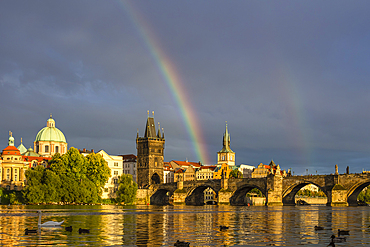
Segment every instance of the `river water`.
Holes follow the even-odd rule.
[[[15,205],[0,207],[0,246],[44,246],[53,245],[76,246],[173,246],[177,240],[190,242],[192,246],[327,246],[330,241],[330,236],[339,229],[350,230],[350,234],[345,243],[339,243],[335,246],[370,246],[370,207],[338,207],[316,206],[287,206],[277,207],[255,206],[247,207],[207,205],[203,206],[123,206],[105,205],[83,206],[33,206]],[[42,222],[51,220],[56,221],[64,221],[63,227],[55,228],[42,228],[40,233],[25,235],[25,229],[37,229],[38,216],[36,210],[43,210]],[[90,229],[90,233],[78,234],[78,228]],[[323,231],[314,231],[314,225],[325,227]],[[64,231],[65,226],[73,226],[73,232]],[[220,224],[230,228],[220,232]]]

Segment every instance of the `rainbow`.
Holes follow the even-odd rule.
[[[194,153],[203,164],[210,164],[207,151],[200,124],[195,111],[190,102],[183,82],[182,82],[178,72],[173,64],[174,64],[161,48],[158,41],[145,20],[140,14],[140,12],[136,10],[131,2],[120,0],[119,3],[123,5],[125,11],[130,19],[134,24],[152,57],[171,94],[172,98],[176,103],[177,106],[180,110],[182,119],[192,143]]]

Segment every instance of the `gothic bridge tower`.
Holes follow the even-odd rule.
[[[160,126],[158,122],[158,132],[156,132],[154,117],[154,110],[152,118],[149,115],[149,110],[146,124],[144,137],[139,137],[139,132],[137,132],[136,144],[137,152],[137,181],[139,188],[143,188],[147,187],[152,184],[156,184],[163,183],[164,149],[165,141],[163,129],[161,134]]]

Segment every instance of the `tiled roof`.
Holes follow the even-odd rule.
[[[177,164],[177,165],[182,167],[183,166],[190,166],[197,167],[197,168],[201,167],[201,166],[200,162],[195,162],[181,161],[177,161],[173,160],[170,162],[173,162]]]

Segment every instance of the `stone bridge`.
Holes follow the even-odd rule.
[[[277,175],[270,175],[264,178],[226,179],[183,181],[171,183],[151,185],[148,191],[150,199],[150,204],[157,205],[175,204],[200,205],[204,205],[204,190],[210,188],[215,192],[217,204],[246,205],[246,195],[251,189],[256,188],[260,190],[266,198],[266,205],[295,205],[295,195],[301,188],[309,184],[313,184],[320,188],[327,196],[327,206],[357,206],[357,197],[362,190],[370,184],[370,173],[362,174],[345,174],[323,175],[297,176],[292,176],[284,177]]]

